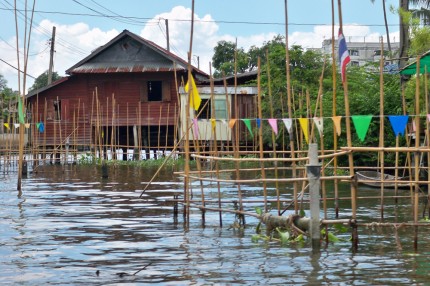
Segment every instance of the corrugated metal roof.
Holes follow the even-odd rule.
[[[33,96],[44,91],[62,83],[68,80],[70,78],[66,76],[61,78],[56,81],[55,81],[49,85],[46,86],[39,89],[33,90],[28,93],[25,97],[28,98]]]
[[[69,74],[86,73],[115,73],[138,72],[152,72],[182,70],[187,70],[188,63],[179,57],[152,42],[142,38],[124,29],[122,33],[103,46],[95,50],[88,56],[67,70],[65,72]],[[194,72],[198,73],[206,77],[208,76],[205,72],[193,67]]]
[[[142,65],[141,63],[119,62],[113,63],[87,63],[80,66],[72,70],[74,74],[89,73],[117,73],[140,72],[152,72],[175,71],[173,65],[162,65],[155,63],[151,64],[149,63]],[[178,71],[185,70],[187,69],[181,66],[175,68]]]

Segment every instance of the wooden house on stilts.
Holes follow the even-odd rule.
[[[77,151],[109,150],[114,155],[119,149],[125,158],[130,148],[154,152],[159,149],[167,150],[172,147],[180,134],[179,128],[181,119],[181,101],[180,90],[182,85],[187,82],[187,62],[160,46],[128,31],[126,29],[111,41],[95,50],[88,56],[67,70],[67,76],[41,89],[30,92],[26,97],[27,113],[31,114],[30,122],[31,126],[29,142],[34,150],[46,150],[47,153],[62,149],[67,145]],[[198,68],[192,67],[192,74],[198,86],[205,83],[209,84],[209,76]],[[248,99],[249,104],[252,104],[255,94],[244,94]]]

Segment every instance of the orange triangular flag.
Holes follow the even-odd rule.
[[[229,128],[233,128],[237,120],[238,119],[231,119],[229,122]]]
[[[332,117],[332,118],[334,125],[336,131],[338,136],[342,135],[341,134],[341,122],[342,116],[336,116]]]

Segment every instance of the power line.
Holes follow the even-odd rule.
[[[64,47],[70,51],[72,53],[79,55],[88,55],[87,51],[84,50],[79,47],[60,38],[58,38],[57,43],[59,45]],[[51,31],[50,31],[46,29],[42,26],[37,26],[33,25],[33,28],[43,34],[50,38],[51,36]],[[15,9],[13,5],[8,1],[3,1],[8,4],[10,8],[6,8],[5,4],[1,3],[5,8],[0,8],[0,10],[8,10],[14,13]],[[17,9],[16,11],[20,13],[18,15],[21,20],[24,20],[26,16],[23,12],[24,10]],[[28,21],[30,20],[27,16]],[[29,11],[31,10],[27,10],[27,12]]]
[[[0,58],[0,61],[4,63],[18,71],[22,73],[24,73],[24,72],[20,70],[16,67],[11,64]],[[36,79],[35,77],[27,73],[26,75],[34,79]]]
[[[46,14],[55,14],[71,16],[77,16],[110,18],[120,18],[132,20],[148,20],[145,22],[141,22],[142,24],[152,22],[153,18],[144,17],[128,16],[123,16],[103,14],[98,14],[76,13],[55,11],[51,11],[35,10],[35,13]],[[257,25],[275,25],[283,26],[286,24],[282,22],[267,22],[245,21],[240,21],[218,20],[194,20],[195,22],[210,23],[234,24]],[[331,24],[323,23],[288,23],[289,26],[331,26]],[[385,27],[385,24],[344,24],[344,26],[356,26]],[[187,22],[191,22],[191,19],[169,19],[169,21]],[[388,24],[388,26],[398,26],[398,23],[394,24]],[[14,10],[7,8],[0,8],[0,10]],[[25,12],[25,9],[19,10],[17,8],[17,11]]]

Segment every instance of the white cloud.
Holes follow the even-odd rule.
[[[200,17],[195,14],[194,17],[195,21],[193,35],[193,65],[197,66],[197,57],[199,58],[200,68],[209,74],[209,62],[211,62],[215,46],[218,42],[222,40],[235,42],[237,37],[238,46],[242,47],[246,50],[253,45],[260,46],[266,41],[272,40],[276,34],[272,33],[253,35],[249,37],[234,36],[228,34],[220,35],[218,26],[210,14]],[[141,31],[140,35],[144,38],[148,39],[163,47],[166,47],[166,35],[164,19],[180,19],[184,21],[169,21],[169,36],[171,51],[180,57],[186,60],[189,49],[190,34],[191,28],[190,22],[191,16],[191,9],[182,6],[178,6],[173,8],[170,12],[163,13],[155,16],[151,22]]]
[[[77,63],[98,47],[105,44],[121,32],[114,29],[104,31],[98,28],[91,28],[88,24],[81,22],[70,25],[64,25],[47,20],[43,20],[33,31],[30,54],[37,54],[29,57],[28,73],[36,77],[48,69],[49,61],[49,41],[51,37],[52,27],[56,25],[56,51],[54,68],[60,75],[64,75],[65,70]],[[195,21],[193,40],[193,65],[197,66],[197,57],[199,58],[200,68],[209,74],[209,63],[212,58],[214,48],[219,41],[223,40],[235,42],[237,38],[238,46],[247,50],[253,45],[260,46],[265,42],[272,40],[276,33],[271,32],[245,36],[226,34],[221,34],[217,23],[213,19],[210,14],[202,16],[195,15]],[[166,34],[165,19],[175,19],[169,21],[170,48],[173,53],[186,60],[189,48],[191,9],[176,5],[171,11],[154,16],[140,32],[140,36],[156,43],[162,47],[166,47]],[[313,30],[309,32],[290,31],[289,44],[301,45],[305,48],[321,48],[323,39],[330,39],[332,32],[331,26],[315,26]],[[354,24],[344,25],[344,33],[347,39],[353,41],[379,41],[380,34],[372,32],[369,27]],[[15,46],[15,39],[7,39],[7,43],[0,41],[0,48],[2,52],[2,59],[6,60],[12,65],[17,66]],[[17,71],[5,65],[0,65],[0,72],[8,81],[10,87],[17,89]],[[392,32],[390,36],[392,41],[399,39],[398,32]],[[32,85],[33,80],[29,79],[27,87]],[[334,27],[336,36],[338,27]]]

